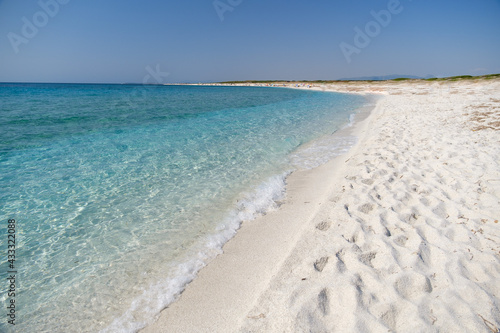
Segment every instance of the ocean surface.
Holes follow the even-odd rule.
[[[240,224],[276,207],[278,201],[285,198],[285,177],[293,170],[316,167],[349,148],[356,140],[352,137],[339,137],[332,134],[350,122],[357,109],[368,102],[361,96],[279,88],[241,87],[109,85],[48,84],[0,84],[0,207],[2,247],[0,332],[133,332],[147,325],[167,305],[172,302],[183,288],[209,260],[221,252],[222,245],[234,235]],[[16,327],[7,324],[5,304],[8,300],[7,219],[16,219]]]

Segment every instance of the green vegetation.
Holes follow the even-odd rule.
[[[221,84],[275,84],[298,83],[321,84],[337,83],[364,82],[372,82],[395,81],[404,81],[408,80],[417,81],[448,81],[471,80],[479,80],[484,79],[489,80],[493,79],[500,78],[500,74],[490,74],[486,75],[478,76],[465,75],[449,77],[441,78],[415,79],[407,78],[403,77],[390,80],[256,80],[236,81],[232,81],[218,82]]]
[[[488,79],[500,78],[500,74],[487,74],[489,75],[476,76],[466,75],[449,77],[441,78],[431,78],[425,80],[427,81],[449,81],[470,80],[475,80]]]
[[[491,74],[482,76],[484,78],[490,80],[488,79],[500,78],[500,74]]]
[[[448,78],[449,81],[455,81],[463,79],[470,79],[474,77],[469,75],[468,75],[465,75],[461,76],[456,76]]]

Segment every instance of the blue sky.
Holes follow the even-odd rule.
[[[218,0],[0,0],[0,81],[19,82],[143,82],[156,83],[267,79],[308,80],[395,74],[447,76],[467,74],[476,75],[500,72],[500,0]],[[372,13],[380,15],[378,22]]]

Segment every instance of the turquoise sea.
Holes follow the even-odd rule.
[[[0,332],[134,332],[151,322],[157,313],[175,299],[183,288],[209,260],[221,252],[222,245],[234,235],[241,223],[276,207],[276,202],[284,198],[286,175],[298,168],[310,168],[325,162],[354,143],[356,138],[331,136],[334,132],[349,123],[357,109],[368,102],[361,96],[280,88],[240,87],[48,84],[19,84],[0,84],[0,202],[2,261],[0,267],[2,316]],[[5,304],[8,300],[7,223],[9,219],[16,219],[16,326],[7,325]]]

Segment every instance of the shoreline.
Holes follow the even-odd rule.
[[[259,284],[262,292],[266,284],[275,273],[275,268],[284,261],[303,230],[301,219],[311,220],[330,191],[334,177],[329,173],[349,152],[333,158],[326,163],[312,169],[296,170],[286,177],[285,197],[277,210],[272,210],[252,220],[243,222],[233,238],[224,244],[222,253],[208,263],[186,287],[178,298],[160,313],[159,318],[156,322],[138,331],[141,332],[156,332],[233,331],[234,319],[238,317],[243,318],[250,309],[247,301],[256,295],[255,286]],[[370,118],[375,111],[377,102],[381,98],[374,94],[370,94],[365,105],[359,108],[355,114],[355,120],[352,126],[345,125],[331,136],[356,136],[358,140],[348,151],[352,151],[360,142],[359,136],[365,131]],[[241,281],[241,275],[246,276],[245,281]],[[223,305],[223,309],[219,308],[216,304]],[[229,294],[225,288],[232,289]],[[285,228],[287,235],[282,235]]]
[[[499,80],[488,82],[446,83],[392,83],[323,85],[312,89],[354,93],[381,93],[386,96],[379,99],[370,116],[349,129],[358,135],[358,142],[348,152],[313,170],[294,172],[287,180],[287,197],[280,209],[252,221],[244,222],[234,238],[224,245],[224,253],[209,263],[187,287],[178,300],[162,311],[157,321],[140,332],[235,332],[324,330],[355,331],[371,327],[373,331],[406,331],[418,327],[447,332],[459,327],[487,332],[488,327],[499,327],[498,305],[490,305],[488,301],[498,302],[499,290],[492,281],[500,279],[499,252],[486,253],[488,239],[498,240],[498,209],[500,186],[492,185],[481,190],[489,195],[484,201],[489,204],[473,203],[461,189],[475,186],[467,183],[487,175],[500,178],[499,162],[473,169],[474,173],[460,180],[448,167],[462,151],[454,151],[453,139],[439,129],[458,130],[465,136],[482,135],[482,141],[490,144],[483,159],[490,155],[498,157],[498,151],[491,143],[498,139],[495,121],[485,124],[478,103],[490,103],[487,110],[494,110],[500,99],[498,92]],[[447,282],[439,265],[454,266],[458,261],[475,279],[482,281],[480,288],[487,296],[481,295],[476,305],[455,305],[457,299],[450,297],[449,292],[457,294],[464,300],[470,299],[460,288]],[[432,255],[440,243],[450,243],[461,256],[473,252],[480,261],[474,268],[492,277],[470,273],[471,268],[452,254]],[[433,293],[443,298],[444,306],[454,308],[452,312],[443,312],[442,308],[423,305]],[[408,163],[412,156],[404,154],[425,143],[424,138],[436,143],[423,150],[417,149],[413,155],[426,154],[424,158]],[[474,205],[480,207],[490,219],[473,216]],[[462,272],[468,288],[476,293],[478,286]],[[427,189],[421,193],[418,201],[411,196],[416,185]],[[433,178],[427,184],[419,174],[437,174],[438,182]],[[378,162],[381,157],[397,171],[398,176]],[[475,233],[463,231],[466,215]],[[447,162],[426,164],[433,154]],[[466,172],[478,157],[462,161]],[[473,316],[474,308],[489,306],[490,310]],[[474,127],[462,129],[459,125],[467,121],[478,123]],[[440,225],[447,227],[445,236],[434,233]],[[383,131],[401,132],[399,138],[388,136]],[[450,140],[447,145],[435,139],[443,135]],[[458,193],[448,194],[448,183],[458,182],[450,188]],[[469,115],[464,113],[467,106],[476,107]],[[465,236],[479,238],[469,244]],[[419,106],[424,110],[422,115],[415,111]],[[447,222],[451,215],[458,223]],[[467,147],[476,149],[477,142]],[[415,309],[412,303],[423,304]],[[442,114],[454,114],[452,119]],[[452,108],[459,102],[461,108]]]

